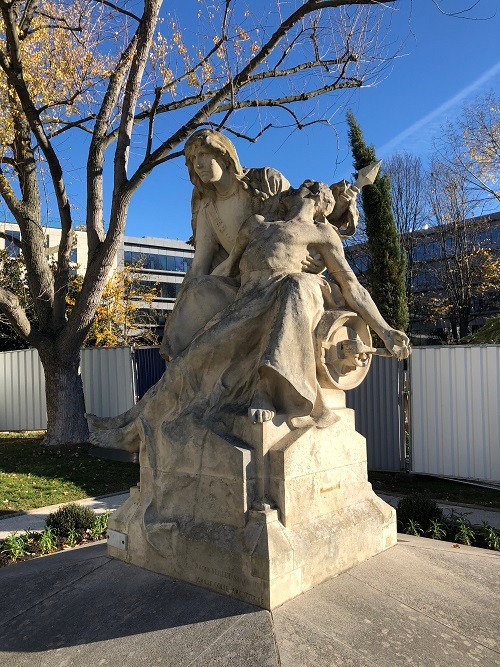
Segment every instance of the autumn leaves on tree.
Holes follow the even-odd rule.
[[[0,309],[11,327],[38,351],[45,371],[48,421],[46,444],[81,442],[88,438],[82,383],[79,373],[79,349],[87,336],[102,297],[106,281],[123,236],[129,203],[137,188],[154,169],[181,155],[184,140],[196,129],[207,124],[241,136],[251,121],[248,115],[233,126],[233,117],[243,110],[258,110],[260,125],[253,139],[276,125],[301,127],[324,120],[315,117],[307,101],[337,90],[362,87],[368,75],[373,76],[389,54],[377,36],[384,8],[394,0],[308,0],[290,8],[269,2],[254,15],[249,4],[234,0],[200,6],[199,35],[187,39],[178,20],[160,15],[161,0],[127,4],[96,0],[0,0],[0,197],[21,230],[20,242],[34,314],[27,313],[17,295],[4,287],[0,287]],[[86,176],[85,224],[89,263],[79,292],[70,308],[67,299],[70,283],[70,255],[73,242],[74,215],[65,172],[70,138],[89,147],[82,169]],[[45,254],[44,211],[47,204],[58,217],[62,235],[54,269]],[[104,168],[105,156],[112,166],[108,185]],[[8,232],[1,235],[14,243]]]

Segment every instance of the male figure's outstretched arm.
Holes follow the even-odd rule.
[[[377,333],[391,353],[399,359],[403,359],[409,356],[410,352],[409,340],[405,333],[392,328],[383,318],[368,291],[360,284],[346,259],[340,238],[333,228],[329,227],[327,233],[327,240],[318,248],[325,262],[328,272],[340,287],[344,298],[348,305],[361,316],[364,321]]]

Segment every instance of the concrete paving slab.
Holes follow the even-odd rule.
[[[443,549],[444,543],[427,544],[430,540],[402,536],[398,545],[274,611],[274,626],[283,665],[293,665],[295,659],[303,667],[315,665],[374,665],[378,666],[412,665],[441,667],[476,664],[489,667],[500,665],[500,648],[498,644],[500,625],[500,555],[474,548]]]
[[[500,553],[401,535],[397,546],[306,593],[270,613],[232,599],[109,559],[104,542],[0,569],[0,589],[3,595],[0,619],[0,664],[4,667],[66,667],[159,665],[181,667],[369,667],[446,667],[478,664],[482,667],[500,667]]]
[[[105,543],[72,551],[68,562],[69,552],[10,566],[0,571],[0,590],[9,591],[7,609],[0,623],[0,663],[2,667],[71,665],[82,667],[93,665],[127,666],[160,664],[167,666],[214,664],[219,655],[231,655],[231,664],[252,667],[259,664],[275,667],[277,662],[269,613],[250,605],[131,566],[107,557]],[[80,570],[80,576],[76,576],[75,567]],[[254,637],[263,637],[257,643]]]

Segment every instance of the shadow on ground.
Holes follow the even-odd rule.
[[[88,667],[92,666],[129,667],[160,665],[164,667],[366,667],[408,667],[453,667],[476,664],[486,667],[500,667],[500,640],[498,632],[498,614],[500,553],[401,535],[398,545],[294,599],[270,613],[232,599],[109,559],[103,543],[7,567],[0,571],[1,608],[0,613],[0,664],[4,667]]]
[[[225,651],[233,644],[235,653],[253,654],[254,665],[275,665],[274,650],[269,614],[253,606],[107,558],[105,544],[100,544],[10,566],[0,571],[0,587],[3,592],[0,616],[0,651],[0,662],[3,667],[12,667],[24,664],[45,664],[43,655],[46,651],[47,664],[57,664],[56,655],[66,656],[64,664],[86,666],[100,663],[103,653],[108,658],[106,664],[121,665],[123,659],[136,664],[162,663],[171,665],[207,664],[218,640],[224,635]],[[42,654],[36,663],[33,654]],[[168,634],[168,647],[164,642]]]

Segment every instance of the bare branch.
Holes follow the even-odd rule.
[[[20,335],[25,339],[31,342],[33,338],[32,333],[32,327],[24,310],[21,306],[18,297],[10,291],[0,287],[0,312],[2,312],[10,324],[16,331]]]
[[[107,6],[113,9],[117,12],[124,15],[134,19],[138,22],[141,22],[141,18],[137,15],[123,8],[121,8],[116,4],[107,0],[94,0],[94,2]]]
[[[475,2],[468,7],[460,11],[452,12],[445,11],[440,5],[438,0],[431,0],[440,13],[446,16],[468,20],[489,20],[494,17],[494,14],[486,17],[467,16],[467,14],[480,4],[480,0],[476,0]]]
[[[1,232],[0,230],[0,238],[2,238],[17,246],[18,248],[22,249],[22,243],[19,239],[14,236],[13,236],[7,232]]]
[[[356,54],[346,54],[339,58],[333,59],[309,61],[300,64],[296,66],[281,70],[277,69],[271,69],[260,72],[254,75],[250,78],[249,83],[270,78],[276,78],[290,76],[299,72],[309,69],[320,67],[327,69],[330,66],[345,64],[352,62],[357,62],[358,58]]]
[[[150,112],[149,119],[148,136],[145,154],[146,158],[150,156],[152,148],[154,125],[155,120],[157,111],[160,101],[162,93],[161,88],[157,88],[155,92],[155,96]]]
[[[255,56],[250,59],[246,66],[227,83],[214,93],[204,106],[188,121],[144,160],[130,180],[128,186],[131,190],[135,190],[142,181],[156,165],[163,161],[165,156],[174,148],[187,138],[192,131],[202,124],[216,111],[228,111],[231,107],[240,108],[254,106],[258,104],[247,104],[243,101],[225,106],[220,103],[231,96],[232,90],[237,91],[247,84],[251,80],[253,72],[265,61],[288,32],[307,15],[325,7],[338,7],[347,5],[366,4],[389,4],[396,0],[322,0],[307,0],[281,24]],[[303,101],[337,88],[359,87],[362,83],[357,79],[348,79],[341,85],[335,83],[307,94],[294,95],[281,98],[279,104],[285,104],[297,101]],[[275,101],[267,100],[264,103],[268,106],[276,106]]]
[[[132,39],[121,56],[119,61],[110,77],[108,87],[97,115],[87,161],[87,215],[86,219],[89,262],[92,262],[93,253],[105,237],[103,221],[103,170],[105,151],[108,144],[106,137],[109,127],[111,115],[123,88],[124,81],[137,45],[138,33]]]
[[[147,61],[158,14],[161,4],[161,0],[146,0],[143,17],[137,31],[137,45],[134,51],[132,62],[126,86],[115,154],[114,185],[115,191],[125,185],[127,181],[127,168],[132,129],[134,124],[135,109],[139,95],[142,78]]]
[[[228,127],[223,128],[226,132],[238,138],[243,139],[251,143],[256,143],[259,138],[268,130],[275,127],[271,122],[263,128],[253,137],[251,137],[245,134]],[[210,127],[214,127],[220,129],[222,129],[220,124],[209,122],[205,124]]]

